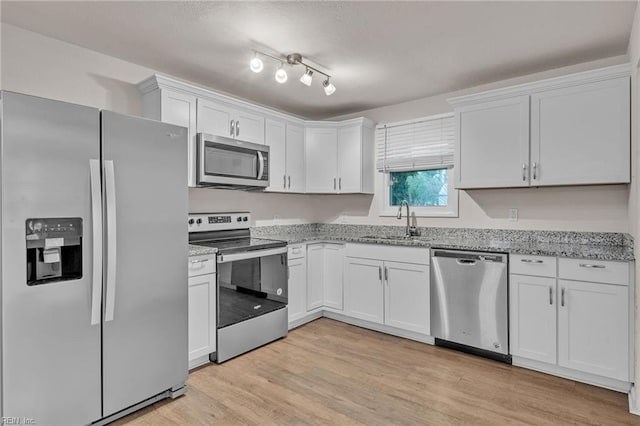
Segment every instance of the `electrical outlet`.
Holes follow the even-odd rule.
[[[348,223],[348,216],[347,212],[342,212],[340,216],[340,222],[343,223]]]
[[[518,219],[518,209],[516,208],[510,208],[508,211],[508,217],[509,221],[516,222]]]
[[[278,225],[280,223],[281,217],[280,215],[275,214],[273,217],[273,225]]]

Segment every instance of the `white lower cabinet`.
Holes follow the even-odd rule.
[[[345,264],[345,314],[352,317],[380,324],[384,324],[384,315],[383,280],[382,273],[383,261],[355,258],[347,258]]]
[[[345,263],[345,303],[344,310],[346,315],[368,321],[428,335],[430,331],[430,316],[429,267],[425,264],[414,264],[361,258],[347,257]]]
[[[385,323],[391,326],[424,334],[430,334],[430,304],[429,269],[427,265],[410,264],[395,262],[384,262],[386,286],[385,291]]]
[[[288,264],[289,271],[288,288],[288,322],[291,323],[305,316],[307,311],[306,293],[307,281],[307,260],[304,252],[306,248],[303,246],[289,247]]]
[[[188,351],[189,367],[192,368],[207,362],[209,354],[216,351],[216,320],[217,310],[216,287],[215,261],[214,257],[199,257],[189,259],[188,298]]]
[[[558,364],[564,367],[625,381],[629,381],[629,341],[628,288],[624,286],[576,281],[558,280],[560,303],[558,309]]]
[[[510,274],[510,331],[511,353],[515,356],[581,372],[626,382],[631,382],[630,349],[633,340],[630,334],[630,299],[634,296],[629,284],[631,268],[628,262],[591,262],[583,260],[559,258],[558,263],[558,274],[553,270],[553,277],[546,277]],[[586,280],[575,280],[577,276]]]
[[[510,320],[511,352],[514,355],[552,364],[557,362],[556,332],[557,324],[556,306],[557,302],[556,289],[556,278],[538,277],[512,274],[510,280],[510,304],[511,316]]]
[[[326,243],[316,243],[307,245],[307,311],[309,311],[323,307],[330,308],[335,310],[342,311],[343,307],[343,273],[344,251],[344,244]]]

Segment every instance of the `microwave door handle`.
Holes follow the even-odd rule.
[[[228,254],[229,255],[222,254],[217,255],[217,263],[220,264],[229,263],[235,261],[244,260],[282,254],[286,254],[288,250],[286,246],[272,249],[263,249],[240,253]]]
[[[264,157],[262,152],[258,150],[257,154],[258,156],[259,166],[257,179],[260,180],[262,179],[264,172]]]

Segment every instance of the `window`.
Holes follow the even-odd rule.
[[[378,187],[379,196],[382,201],[380,216],[395,216],[402,201],[407,200],[416,216],[428,217],[433,216],[437,217],[441,216],[458,217],[458,199],[457,192],[453,187],[453,158],[454,144],[453,117],[450,113],[407,122],[391,123],[377,127],[376,133],[377,149],[377,165],[381,178]]]

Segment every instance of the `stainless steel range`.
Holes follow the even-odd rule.
[[[288,278],[287,251],[287,243],[283,241],[257,238],[251,238],[249,227],[251,217],[249,212],[190,214],[189,219],[189,243],[217,248],[217,352],[211,355],[211,360],[220,363],[272,341],[286,336],[288,328],[287,319],[287,282]]]

